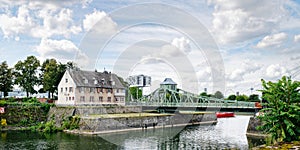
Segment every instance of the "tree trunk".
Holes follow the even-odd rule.
[[[48,91],[48,97],[50,100],[50,91]]]
[[[29,93],[30,92],[26,91],[26,97],[29,97]]]
[[[4,98],[8,96],[8,92],[6,91],[2,92],[4,93]]]

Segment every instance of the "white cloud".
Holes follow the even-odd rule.
[[[15,41],[19,41],[20,39],[19,35],[18,37],[17,35],[15,38]]]
[[[72,61],[76,55],[82,63],[82,64],[79,65],[83,65],[88,63],[87,60],[88,60],[85,54],[81,52],[79,48],[72,42],[68,40],[56,40],[42,38],[40,45],[36,46],[35,51],[40,55],[41,59],[51,58],[55,58],[63,62]]]
[[[209,82],[210,82],[212,78],[211,69],[210,67],[204,67],[203,69],[199,70],[196,72],[198,80],[202,82],[204,81]]]
[[[45,2],[46,1],[40,0],[29,1],[17,0],[13,0],[15,1],[9,0],[1,0],[0,3],[0,8],[10,7],[15,6],[19,6],[29,4],[27,5],[31,8],[29,9],[41,9],[54,10],[66,7],[70,7],[74,6],[81,5],[82,8],[86,8],[92,1],[93,0],[75,0],[69,1],[63,0],[65,1],[59,0],[53,0]]]
[[[90,3],[92,3],[93,0],[81,0],[82,8],[86,8]]]
[[[299,42],[300,40],[300,34],[296,35],[294,37],[294,42]]]
[[[85,31],[88,31],[93,28],[94,29],[99,32],[106,32],[115,31],[116,29],[117,24],[103,11],[100,11],[94,10],[94,12],[90,14],[85,15],[85,19],[83,21],[83,27]]]
[[[187,53],[189,53],[191,50],[190,42],[189,39],[185,38],[186,37],[182,37],[180,38],[174,38],[172,41],[172,45],[173,45],[180,49],[181,50],[182,50]]]
[[[81,31],[81,27],[79,26],[74,25],[72,17],[73,12],[72,10],[63,8],[59,12],[46,10],[42,10],[38,11],[40,12],[38,17],[42,19],[43,19],[43,24],[37,27],[35,28],[37,29],[32,30],[31,34],[35,37],[47,38],[52,36],[55,35],[63,35],[64,37],[68,37],[72,34],[77,34]]]
[[[236,69],[231,72],[227,74],[227,80],[232,81],[240,81],[244,80],[244,76],[246,76],[248,74],[253,73],[259,70],[260,68],[260,66],[256,63],[250,62],[249,60],[245,60],[242,64],[237,67],[237,69]]]
[[[243,42],[252,38],[258,37],[264,34],[270,33],[273,29],[277,27],[278,23],[286,14],[282,8],[281,4],[278,0],[274,1],[264,0],[211,0],[210,3],[214,5],[213,19],[213,23],[212,30],[219,42],[226,44],[227,43]]]
[[[285,33],[277,33],[277,34],[266,36],[257,44],[258,49],[259,48],[264,48],[272,46],[279,46],[283,41],[287,39],[287,34]]]
[[[272,64],[266,68],[266,76],[273,79],[275,78],[279,78],[284,75],[286,74],[286,68],[285,68],[278,64]]]
[[[0,20],[2,20],[0,23],[0,27],[3,33],[5,38],[13,37],[14,35],[19,34],[25,33],[29,30],[35,26],[35,24],[32,17],[30,16],[29,9],[28,9],[25,4],[24,6],[19,7],[16,16],[12,16],[9,14],[1,14],[0,16]]]
[[[54,6],[50,7],[50,3],[48,8],[43,10],[43,7],[38,8],[32,7],[39,4],[34,5],[30,3],[29,5],[24,4],[19,7],[17,12],[15,15],[11,15],[15,13],[9,11],[6,13],[0,15],[0,20],[6,20],[0,22],[0,27],[2,31],[5,38],[15,38],[23,34],[29,36],[40,38],[48,38],[52,36],[57,35],[61,36],[68,37],[72,34],[77,34],[81,31],[81,27],[74,25],[73,16],[73,11],[69,9],[64,8],[58,9]]]

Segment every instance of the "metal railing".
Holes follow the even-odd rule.
[[[163,88],[159,88],[150,94],[137,99],[134,99],[131,95],[130,100],[126,102],[126,105],[140,106],[144,106],[171,107],[206,107],[225,108],[256,108],[255,102],[248,102],[232,100],[227,100],[210,97],[201,96],[181,90],[176,90],[178,91]]]

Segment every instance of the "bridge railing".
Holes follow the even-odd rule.
[[[210,97],[201,96],[181,90],[177,91],[163,88],[159,88],[155,90],[155,91],[148,95],[141,97],[137,99],[133,99],[131,98],[127,103],[126,101],[126,105],[130,105],[151,106],[158,106],[156,107],[163,106],[186,107],[210,107],[231,108],[255,108],[255,102],[247,102],[232,100],[227,100]]]
[[[163,106],[170,107],[208,107],[231,108],[255,108],[255,103],[251,102],[245,102],[227,103],[167,103],[149,102],[143,102],[139,101],[141,102],[126,102],[126,105],[143,106],[155,106],[159,107]]]

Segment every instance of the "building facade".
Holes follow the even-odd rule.
[[[110,104],[125,105],[125,87],[122,82],[116,74],[110,73],[106,71],[102,72],[92,71],[85,71],[77,69],[68,69],[64,74],[58,86],[58,99],[56,102],[57,105],[84,105],[89,104],[93,105],[100,104]]]

